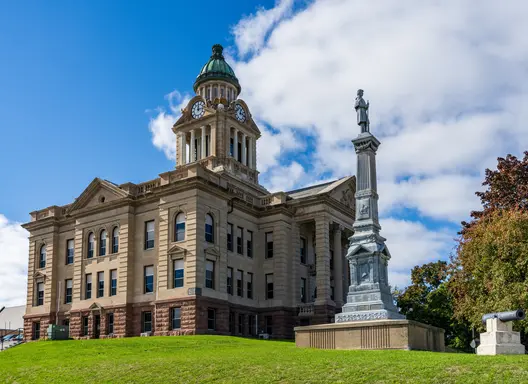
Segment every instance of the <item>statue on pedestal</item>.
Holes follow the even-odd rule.
[[[361,133],[369,132],[369,120],[368,115],[369,101],[365,102],[363,98],[364,91],[360,88],[357,92],[357,96],[355,100],[355,108],[357,115],[357,123],[361,128]]]

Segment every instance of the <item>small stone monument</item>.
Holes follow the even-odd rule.
[[[512,320],[521,320],[525,318],[525,314],[523,310],[495,313],[483,315],[483,321],[486,325],[486,332],[480,334],[480,344],[477,348],[477,355],[525,354],[525,348],[520,341],[520,333],[513,331]]]
[[[400,314],[394,303],[388,280],[387,266],[391,256],[384,239],[380,234],[381,227],[379,223],[376,164],[375,158],[380,142],[371,134],[368,110],[370,104],[363,99],[364,91],[359,89],[354,107],[357,115],[357,124],[361,127],[359,136],[352,140],[357,156],[356,191],[355,195],[356,211],[353,236],[349,238],[349,248],[346,256],[349,262],[351,283],[347,297],[347,302],[342,308],[342,313],[335,315],[335,323],[300,327],[295,328],[296,346],[331,349],[414,349],[438,351],[445,351],[444,330],[436,327],[405,319],[404,315]]]

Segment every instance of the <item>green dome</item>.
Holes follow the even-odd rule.
[[[212,48],[213,53],[209,60],[202,68],[198,76],[197,77],[193,87],[196,93],[199,86],[203,83],[210,80],[221,80],[229,83],[236,87],[238,93],[240,93],[241,89],[239,82],[233,70],[226,62],[223,56],[223,47],[216,43]]]

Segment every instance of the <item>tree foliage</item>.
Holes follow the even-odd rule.
[[[489,214],[498,210],[511,209],[520,209],[524,210],[528,209],[528,151],[524,151],[524,159],[520,160],[509,153],[505,158],[498,158],[497,170],[486,169],[485,174],[485,179],[482,185],[488,188],[483,192],[476,192],[475,194],[480,197],[483,208],[481,211],[474,211],[470,213],[472,220],[469,222],[462,222],[462,234],[479,220]]]
[[[467,229],[458,244],[457,255],[452,259],[453,276],[450,283],[450,290],[454,297],[454,312],[457,319],[467,319],[474,327],[482,330],[481,317],[485,313],[509,310],[528,307],[528,211],[519,207],[514,209],[496,211],[485,215]],[[528,321],[524,320],[517,326],[525,331],[528,331]]]
[[[437,261],[420,266],[416,266],[412,269],[411,276],[412,285],[408,286],[403,292],[398,292],[396,297],[398,306],[401,312],[407,316],[407,319],[414,320],[442,328],[445,330],[446,345],[459,349],[465,350],[469,349],[470,333],[467,323],[453,318],[453,298],[448,288],[449,278],[449,271],[448,264],[444,261]]]

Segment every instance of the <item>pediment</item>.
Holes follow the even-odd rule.
[[[39,271],[38,271],[34,273],[33,277],[35,280],[42,279],[46,279],[46,275],[43,273]]]
[[[173,131],[180,125],[192,121],[198,121],[206,117],[215,113],[215,111],[212,107],[211,102],[207,102],[202,96],[196,95],[195,97],[191,98],[185,107],[180,110],[181,114],[179,118],[173,126]],[[199,101],[203,101],[205,104],[205,110],[203,116],[198,119],[194,119],[192,116],[192,108],[194,104]]]
[[[96,302],[91,305],[90,304],[89,310],[92,311],[103,310],[104,308],[98,303]]]
[[[352,210],[356,209],[355,208],[355,190],[356,188],[355,183],[356,181],[354,176],[350,176],[341,179],[330,185],[325,192],[328,192],[330,197],[340,202]]]
[[[187,252],[188,251],[184,248],[176,244],[175,244],[168,250],[168,254],[170,255],[174,255],[181,256],[179,255],[185,256]]]
[[[219,259],[220,255],[220,254],[219,250],[215,247],[211,247],[204,249],[204,252],[206,256],[210,256],[216,258],[214,259]]]
[[[128,193],[118,187],[110,182],[97,178],[95,178],[68,209],[68,213],[85,208],[105,204],[120,199],[128,197]]]

